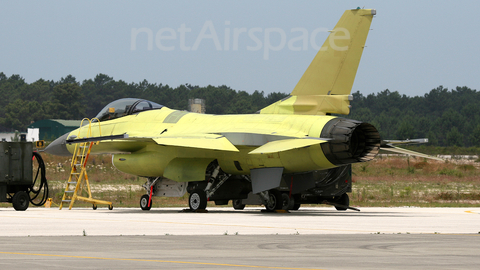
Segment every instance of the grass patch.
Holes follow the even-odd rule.
[[[480,164],[474,160],[465,161],[452,159],[447,162],[434,161],[421,158],[389,157],[381,157],[367,163],[353,164],[353,190],[350,196],[351,206],[386,206],[455,207],[480,207]],[[113,167],[110,155],[96,155],[91,158],[87,170],[94,198],[113,202],[114,207],[139,207],[139,199],[146,191],[141,187],[147,179],[130,175],[120,172]],[[45,161],[50,189],[50,196],[56,206],[60,203],[70,171],[70,158],[58,157],[42,153]],[[155,197],[153,201],[153,207],[188,207],[188,193],[180,198]],[[91,207],[90,203],[76,202],[74,207]],[[11,207],[10,203],[0,203],[0,207]],[[213,206],[214,202],[209,202],[209,206]]]
[[[382,158],[369,162],[369,170],[363,170],[360,164],[353,164],[353,191],[351,195],[351,204],[357,206],[411,206],[434,207],[451,207],[480,206],[480,177],[479,164],[472,160],[468,161],[454,160],[447,162],[434,161],[421,159],[398,157]],[[461,162],[468,162],[467,164]]]

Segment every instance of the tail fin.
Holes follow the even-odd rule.
[[[377,12],[373,9],[354,9],[345,11],[345,12],[338,22],[296,86],[289,97],[273,104],[261,110],[260,113],[265,114],[298,114],[323,115],[328,113],[349,114],[349,105],[351,98],[350,94],[360,60],[373,17]]]

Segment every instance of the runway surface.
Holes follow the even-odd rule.
[[[76,236],[86,234],[91,236],[96,235],[211,235],[238,234],[242,235],[261,234],[363,234],[382,233],[391,234],[402,233],[419,234],[452,233],[475,234],[480,232],[480,208],[362,208],[361,212],[349,211],[337,211],[332,207],[319,207],[317,208],[305,208],[287,213],[271,213],[261,212],[262,208],[248,208],[242,211],[236,211],[230,208],[209,208],[207,213],[195,213],[181,212],[182,208],[158,208],[148,211],[132,208],[128,208],[109,210],[103,207],[97,210],[87,209],[58,210],[57,208],[29,208],[26,212],[15,211],[11,208],[0,208],[0,236]]]
[[[78,268],[103,269],[326,269],[478,269],[480,249],[480,208],[362,208],[360,212],[339,212],[331,208],[305,208],[289,213],[263,213],[260,208],[248,208],[243,211],[235,211],[228,208],[210,208],[208,213],[184,213],[181,208],[160,208],[144,211],[137,209],[92,210],[88,209],[63,210],[40,208],[30,208],[24,212],[17,212],[9,208],[0,208],[0,269],[22,268],[27,269],[74,269]]]

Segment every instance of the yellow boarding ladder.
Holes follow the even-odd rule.
[[[81,143],[76,143],[71,165],[71,171],[59,209],[61,210],[64,204],[69,204],[69,210],[72,209],[73,205],[76,200],[92,203],[93,209],[97,209],[97,205],[108,205],[109,210],[113,210],[113,206],[112,202],[105,201],[92,198],[91,190],[86,169],[87,169],[87,163],[92,146],[97,142],[83,142]],[[91,125],[92,121],[90,119],[84,118],[81,123],[80,127],[83,127],[83,121],[85,120],[89,121],[87,134],[86,138],[91,137]],[[88,197],[79,196],[82,192],[85,186],[88,194]],[[98,121],[99,133],[101,137],[100,123],[98,119],[94,118]],[[80,138],[80,128],[77,138]]]

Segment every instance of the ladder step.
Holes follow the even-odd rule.
[[[74,189],[73,190],[73,186],[78,186],[83,179],[81,178],[84,177],[88,180],[87,176],[86,165],[86,160],[90,152],[90,148],[92,145],[92,143],[84,142],[75,146],[75,151],[73,154],[71,165],[71,172],[65,188],[64,194],[61,203],[61,207],[65,203],[73,204],[77,195],[78,190]],[[90,192],[90,187],[87,181],[85,184]],[[88,126],[90,130],[91,121],[88,120],[90,124]]]

